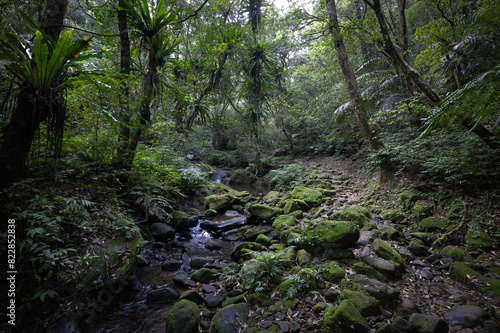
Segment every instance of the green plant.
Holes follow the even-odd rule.
[[[299,164],[290,164],[276,170],[271,170],[263,179],[265,183],[279,191],[285,191],[301,184],[302,183],[303,175],[302,166]]]
[[[264,252],[253,259],[244,264],[240,272],[243,282],[245,288],[252,291],[259,292],[263,291],[273,279],[274,276],[282,274],[284,270],[283,266],[280,263],[281,252],[275,253]]]

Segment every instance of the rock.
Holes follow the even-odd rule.
[[[386,260],[389,260],[398,265],[400,270],[404,270],[405,261],[402,257],[400,253],[395,249],[385,242],[379,239],[376,239],[373,243],[373,247],[376,253]]]
[[[208,283],[216,278],[217,274],[217,272],[211,269],[205,268],[201,268],[192,273],[191,278],[194,281],[202,283]]]
[[[474,251],[485,252],[490,251],[494,249],[494,245],[492,240],[488,234],[486,234],[479,224],[476,223],[472,230],[469,228],[465,237],[467,246],[470,251]]]
[[[365,223],[371,219],[371,215],[366,207],[358,206],[352,206],[354,207],[349,207],[345,209],[330,216],[330,219],[338,221],[350,221],[354,223],[358,228],[362,228]]]
[[[397,199],[397,203],[399,207],[403,212],[407,213],[411,213],[415,203],[419,199],[418,195],[408,190],[405,190],[398,195]]]
[[[472,305],[464,305],[462,306],[458,306],[453,308],[444,315],[447,322],[459,325],[466,328],[474,328],[480,324],[485,314],[485,312],[481,307]]]
[[[387,279],[383,274],[376,270],[372,267],[362,262],[355,262],[353,266],[354,269],[357,274],[361,274],[366,276],[383,282],[387,282]]]
[[[407,333],[413,332],[413,329],[411,325],[408,321],[401,317],[398,316],[394,318],[393,322],[393,326],[399,329],[400,332],[404,333],[405,332],[409,332]]]
[[[433,215],[434,209],[432,206],[426,206],[420,203],[421,202],[416,202],[413,208],[413,216],[414,216],[419,219],[424,219],[429,217]]]
[[[201,320],[201,310],[195,303],[188,300],[181,300],[175,304],[169,312],[166,319],[166,333],[194,333],[198,332],[198,327]]]
[[[174,237],[175,233],[175,231],[172,227],[165,223],[164,223],[159,222],[155,223],[150,226],[150,230],[151,234],[156,241],[165,241]]]
[[[445,247],[440,250],[440,254],[444,257],[449,257],[453,258],[454,261],[464,261],[464,260],[467,256],[465,252],[461,247],[453,246],[450,245]]]
[[[197,291],[193,290],[187,290],[180,295],[179,299],[181,300],[185,299],[193,302],[197,304],[200,304],[204,302],[204,299]]]
[[[179,293],[174,289],[170,287],[165,287],[161,288],[155,289],[149,291],[147,294],[147,303],[163,303],[172,302],[176,301],[179,297]]]
[[[416,256],[420,256],[424,255],[428,253],[429,247],[426,246],[422,240],[417,238],[413,238],[410,242],[408,249],[412,254]]]
[[[449,332],[448,324],[441,319],[432,315],[427,315],[415,313],[409,317],[409,322],[415,331],[419,333],[445,333]]]
[[[307,262],[309,261],[309,255],[307,251],[303,249],[301,249],[297,251],[297,253],[296,260],[298,265],[301,266]]]
[[[256,239],[255,242],[260,244],[266,247],[270,246],[271,243],[270,238],[263,234],[259,234]]]
[[[258,243],[252,242],[244,242],[237,245],[236,245],[231,253],[231,259],[236,262],[245,257],[246,251],[244,250],[261,251],[266,251],[267,249],[266,247]]]
[[[217,250],[222,248],[222,247],[219,243],[212,239],[208,239],[206,243],[205,244],[205,248],[207,248],[209,250]]]
[[[161,269],[167,271],[175,271],[181,268],[183,262],[179,260],[166,260],[168,261],[164,261],[161,266]]]
[[[279,286],[279,291],[282,296],[287,299],[295,299],[297,293],[300,292],[306,293],[312,290],[316,290],[318,285],[315,270],[308,268],[303,268],[295,274],[299,277],[300,281],[301,282],[297,282],[293,279],[288,279],[283,281]]]
[[[245,224],[246,217],[242,216],[240,216],[229,220],[216,224],[215,230],[219,230],[223,232],[243,227]]]
[[[291,200],[286,200],[285,205],[283,209],[285,215],[287,215],[295,211],[300,210],[300,208],[298,204],[295,201]]]
[[[190,227],[195,227],[197,226],[199,221],[199,217],[197,216],[192,216],[190,217],[189,218],[189,223]]]
[[[368,294],[374,297],[378,300],[383,304],[394,305],[398,298],[400,293],[399,290],[387,284],[377,280],[368,278],[368,277],[360,274],[356,274],[351,276],[351,280],[357,285],[357,289],[361,290],[365,290]]]
[[[435,237],[433,233],[421,232],[413,232],[412,234],[411,232],[411,237],[417,238],[423,241],[424,244],[428,246],[431,246],[435,240]]]
[[[393,325],[386,323],[381,323],[378,327],[376,331],[376,333],[399,333],[401,332],[398,328]]]
[[[278,236],[282,233],[281,232],[291,227],[296,225],[296,220],[294,217],[286,215],[279,215],[274,221],[272,225],[275,229],[274,233],[277,237]]]
[[[353,223],[344,221],[323,221],[305,229],[305,237],[299,244],[314,255],[333,249],[342,248],[346,249],[354,246],[359,238],[360,232],[358,228]]]
[[[350,300],[343,300],[337,308],[331,307],[326,308],[323,322],[326,332],[330,332],[334,333],[338,332],[353,333],[368,333],[370,330],[368,323],[359,312]]]
[[[225,299],[225,296],[221,294],[217,293],[210,293],[212,294],[208,294],[205,298],[205,303],[207,307],[212,308],[217,307],[222,304]]]
[[[205,216],[207,217],[211,217],[217,215],[217,211],[213,209],[207,209],[204,213]]]
[[[404,237],[403,233],[397,228],[393,226],[389,226],[383,229],[382,237],[392,240],[396,240]]]
[[[241,331],[248,322],[250,307],[248,304],[243,304],[238,304],[230,305],[218,311],[212,319],[210,326],[210,333],[232,333]]]
[[[364,256],[362,259],[365,263],[369,265],[389,278],[393,278],[398,275],[400,274],[399,270],[394,263],[391,262],[383,259],[370,256]]]
[[[178,232],[183,231],[188,231],[191,225],[190,226],[189,215],[181,211],[174,210],[172,213],[170,221],[171,226]]]
[[[320,302],[316,304],[314,304],[312,309],[314,313],[319,313],[323,311],[327,308],[327,307],[332,306],[326,302]]]
[[[380,215],[384,220],[388,220],[393,223],[397,223],[401,222],[404,218],[404,214],[402,214],[399,210],[393,209],[389,210],[383,210],[380,214]]]
[[[493,320],[486,320],[483,325],[484,330],[489,333],[500,333],[500,324],[497,322]]]
[[[252,305],[256,305],[260,307],[267,307],[272,305],[271,299],[266,294],[260,293],[251,293],[253,294],[248,294],[246,297],[247,303],[251,304]]]
[[[249,211],[252,215],[259,218],[263,220],[269,221],[276,216],[277,216],[283,213],[283,210],[279,208],[263,204],[258,204],[258,203],[250,206]]]
[[[234,196],[230,194],[220,194],[218,195],[212,195],[205,197],[205,204],[208,209],[214,210],[220,213],[230,208],[234,201]]]
[[[244,239],[248,240],[249,241],[255,241],[257,237],[261,234],[270,234],[273,230],[272,226],[268,225],[257,225],[255,226],[249,226],[249,228],[244,231],[243,235]]]
[[[333,261],[329,261],[331,262],[326,263],[321,266],[324,278],[328,281],[334,283],[336,283],[342,280],[345,276],[345,272],[343,268],[339,266],[337,262]]]
[[[281,199],[281,195],[280,192],[276,191],[269,191],[263,198],[264,202],[268,203],[266,204],[270,204],[274,205],[278,203]]]
[[[206,220],[204,220],[200,222],[200,228],[204,229],[202,230],[212,231],[216,230],[218,224],[214,222]]]
[[[225,307],[229,305],[240,303],[245,303],[245,295],[241,294],[243,295],[238,295],[233,297],[227,298],[222,304],[223,307]]]
[[[215,286],[208,284],[206,284],[202,286],[202,288],[203,292],[204,292],[208,294],[213,294],[217,292],[217,288]]]
[[[195,282],[191,280],[187,277],[187,276],[180,274],[173,276],[173,283],[176,285],[186,288],[193,287],[195,284]]]
[[[396,314],[404,318],[409,318],[410,315],[414,313],[420,313],[419,309],[417,305],[407,298],[401,298],[399,303],[396,308]]]
[[[430,232],[437,231],[447,231],[450,226],[450,221],[446,218],[438,218],[428,217],[430,218],[423,219],[419,224],[418,229],[422,231],[426,231]]]
[[[290,196],[292,199],[299,200],[303,200],[309,206],[313,206],[311,207],[317,206],[321,204],[323,195],[321,191],[319,190],[313,189],[303,186],[297,186],[290,192]],[[300,202],[297,202],[299,205],[300,206]]]
[[[455,280],[468,286],[476,290],[485,291],[490,293],[498,297],[500,296],[500,281],[493,279],[488,278],[480,274],[468,266],[463,263],[459,262],[453,262],[450,266],[449,271],[450,277]]]
[[[201,268],[207,264],[210,263],[214,262],[215,259],[211,257],[192,257],[190,260],[190,264],[192,268]]]
[[[345,289],[344,292],[344,297],[352,302],[352,303],[364,317],[377,315],[381,313],[380,306],[378,300],[371,296],[366,295],[362,293],[349,290]]]

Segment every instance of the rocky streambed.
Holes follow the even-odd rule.
[[[272,191],[262,197],[235,190],[221,184],[215,184],[213,194],[205,198],[206,210],[198,214],[175,213],[170,222],[150,225],[150,231],[155,240],[144,248],[141,266],[137,268],[122,301],[98,315],[83,331],[92,332],[367,332],[500,332],[500,267],[497,254],[498,241],[483,224],[493,221],[493,229],[498,227],[498,217],[492,214],[484,220],[471,219],[463,229],[443,240],[440,236],[457,227],[465,217],[458,204],[443,212],[444,201],[430,204],[427,197],[417,191],[402,191],[392,206],[365,195],[355,187],[352,178],[328,165],[310,165],[304,183],[287,193]]]

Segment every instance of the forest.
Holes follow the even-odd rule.
[[[372,332],[383,333],[500,332],[500,55],[500,1],[489,0],[1,0],[0,5],[0,207],[1,298],[2,332],[214,332]]]

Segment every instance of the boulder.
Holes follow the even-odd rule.
[[[280,235],[280,233],[284,230],[288,228],[296,225],[296,220],[294,217],[286,215],[279,215],[274,221],[272,225],[275,229],[275,235]]]
[[[246,224],[245,223],[246,217],[242,216],[239,216],[216,224],[214,230],[219,230],[223,232],[231,230],[242,227]]]
[[[303,186],[296,186],[290,193],[291,198],[297,200],[303,200],[308,205],[313,207],[321,204],[323,198],[323,194],[321,190],[313,189]]]
[[[305,238],[301,241],[301,245],[314,255],[316,254],[315,251],[319,248],[324,249],[347,248],[353,247],[358,240],[360,235],[360,231],[353,223],[344,221],[323,221],[317,223],[314,225],[307,228],[305,232]]]
[[[450,226],[450,221],[446,218],[439,218],[429,217],[429,218],[422,219],[417,228],[421,231],[433,232],[436,231],[447,231]]]
[[[299,210],[300,210],[300,208],[298,204],[295,201],[291,200],[287,200],[283,209],[285,215],[287,215],[292,212]]]
[[[175,210],[172,213],[170,221],[170,225],[178,232],[183,231],[188,231],[191,226],[191,222],[190,222],[188,214],[185,213],[181,211]]]
[[[485,234],[484,230],[478,225],[472,229],[469,228],[465,237],[467,247],[471,251],[485,252],[490,251],[494,249],[494,244],[490,236],[486,232]]]
[[[175,304],[169,312],[166,319],[166,333],[194,333],[198,332],[198,327],[201,320],[201,311],[199,307],[194,302],[187,300],[181,300]]]
[[[256,239],[255,242],[260,244],[266,247],[267,247],[271,244],[271,240],[267,236],[263,234],[259,234]]]
[[[343,300],[337,308],[332,307],[328,307],[325,311],[324,319],[323,323],[325,328],[325,332],[329,332],[334,333],[338,332],[353,333],[368,333],[370,330],[368,323],[353,304],[350,300]]]
[[[380,258],[369,256],[364,256],[362,259],[365,263],[369,265],[389,278],[397,276],[400,273],[398,267],[393,263],[389,261]]]
[[[161,269],[167,271],[175,271],[181,268],[183,262],[179,260],[165,260],[161,265]]]
[[[221,245],[216,241],[212,239],[208,239],[205,244],[205,248],[207,248],[209,250],[217,250],[222,248],[222,245]]]
[[[380,214],[381,218],[385,220],[388,220],[393,223],[400,223],[405,217],[399,210],[393,209],[389,209],[391,210],[383,210]]]
[[[338,263],[334,261],[329,261],[331,262],[325,263],[321,266],[324,278],[328,281],[334,283],[336,283],[340,281],[344,278],[346,273],[344,269],[338,265]]]
[[[274,205],[278,203],[281,199],[281,195],[280,192],[276,191],[269,191],[263,198],[264,202],[268,203],[266,204],[270,204]]]
[[[207,307],[212,308],[214,308],[219,306],[222,304],[226,297],[222,294],[218,293],[211,293],[205,296],[205,303]]]
[[[254,204],[250,206],[249,210],[252,215],[261,219],[269,221],[273,218],[283,213],[282,209],[276,207],[263,204]]]
[[[247,325],[250,311],[250,305],[243,303],[238,303],[227,306],[217,312],[211,321],[210,328],[210,333],[232,333],[241,331]]]
[[[345,209],[330,216],[330,219],[338,221],[352,221],[358,228],[362,228],[365,222],[367,222],[371,219],[371,215],[366,207],[358,206],[353,206]]]
[[[193,290],[187,290],[180,295],[179,299],[182,300],[184,299],[187,300],[191,301],[197,304],[200,304],[204,302],[205,301],[204,299],[197,291]]]
[[[179,293],[174,289],[170,287],[162,287],[164,288],[160,288],[151,290],[147,293],[147,303],[165,303],[172,302],[176,301],[179,297]]]
[[[165,241],[170,239],[174,237],[175,235],[175,231],[172,227],[165,223],[158,222],[156,223],[155,223],[150,226],[150,230],[151,234],[156,241]]]
[[[381,313],[379,302],[374,297],[366,295],[362,293],[354,291],[348,290],[344,290],[344,295],[345,299],[350,300],[353,304],[363,316],[367,317],[368,316],[373,316],[377,315]]]
[[[201,268],[192,273],[191,278],[194,281],[202,283],[208,283],[216,278],[217,274],[217,272],[211,269],[205,268]]]
[[[373,247],[376,253],[383,258],[391,261],[398,266],[399,269],[402,270],[404,269],[405,261],[399,252],[387,243],[379,239],[376,239],[373,243]]]
[[[207,264],[210,263],[214,262],[215,259],[211,257],[192,257],[190,260],[190,264],[192,268],[201,268]]]
[[[261,244],[253,242],[244,242],[236,245],[231,253],[231,259],[236,262],[240,260],[241,258],[245,258],[246,251],[244,250],[259,251],[266,251],[267,249],[266,247]]]
[[[219,213],[224,211],[230,208],[234,201],[234,196],[230,194],[220,194],[218,195],[212,195],[205,197],[205,204],[208,209],[213,210],[214,210]]]
[[[445,247],[440,250],[440,254],[444,257],[448,257],[453,258],[454,261],[464,261],[467,256],[464,249],[460,247],[450,245]]]
[[[399,290],[387,284],[375,279],[368,278],[367,276],[359,274],[351,275],[351,280],[356,284],[355,287],[360,290],[364,290],[366,292],[370,295],[374,297],[383,304],[389,305],[393,305],[397,302],[400,293]]]
[[[485,315],[485,311],[481,307],[473,305],[465,305],[459,306],[453,308],[444,315],[444,318],[450,323],[456,324],[466,328],[473,328],[479,325]]]
[[[409,322],[415,331],[419,333],[445,333],[449,332],[449,328],[447,323],[443,320],[435,316],[431,315],[427,315],[415,313],[409,317]]]

